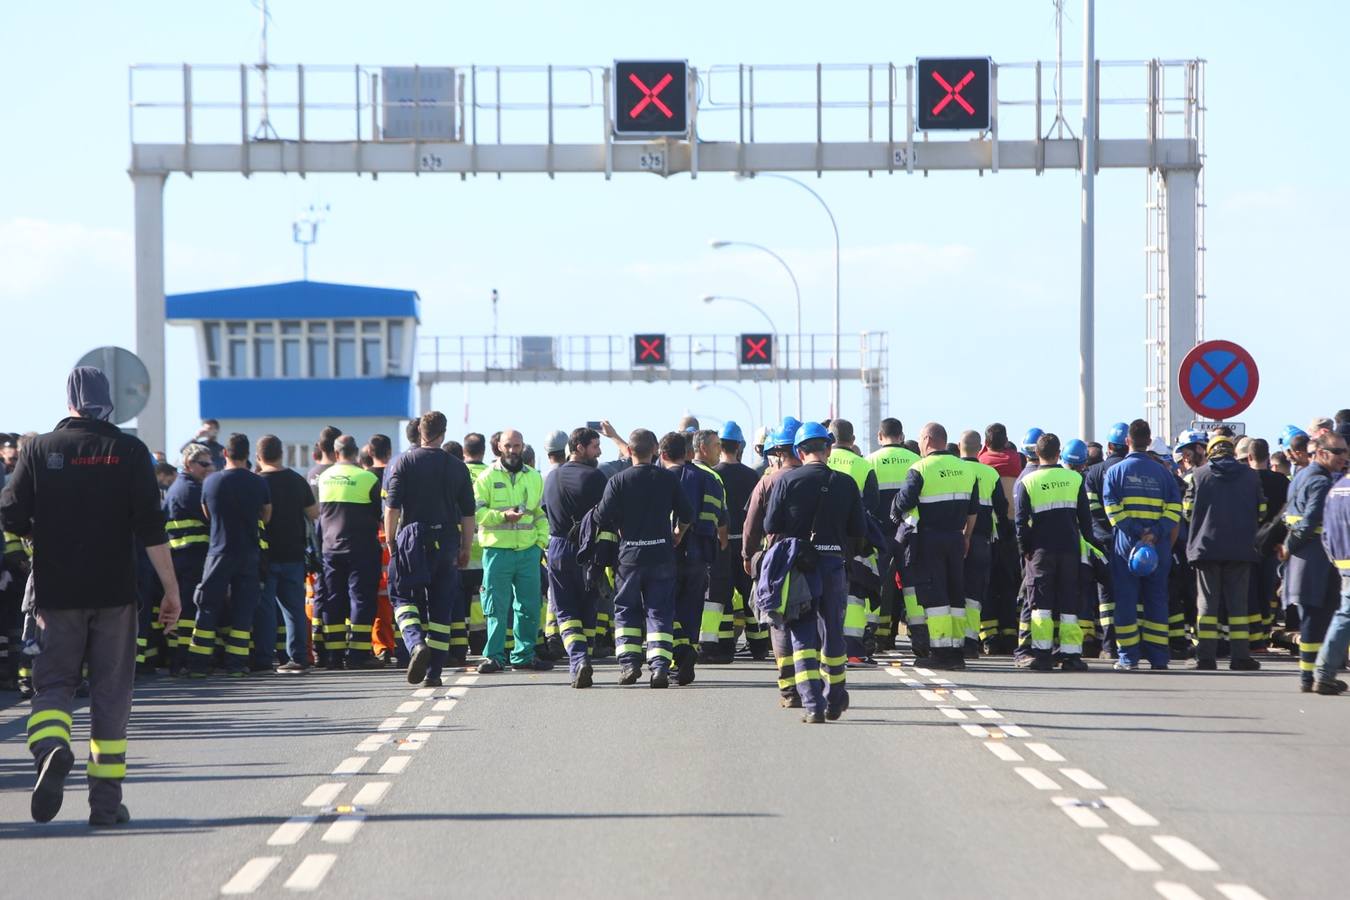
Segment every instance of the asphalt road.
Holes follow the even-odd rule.
[[[1299,694],[1291,661],[1268,662],[1261,673],[1111,673],[1103,661],[1084,674],[1016,672],[1007,660],[983,660],[949,678],[914,667],[902,655],[881,669],[849,671],[852,706],[841,722],[809,727],[778,706],[771,667],[763,662],[702,669],[695,685],[663,691],[617,686],[613,664],[598,666],[596,688],[574,692],[563,670],[545,674],[453,675],[441,689],[414,691],[393,671],[198,683],[141,681],[133,714],[126,799],[135,821],[116,832],[90,832],[81,769],[72,774],[62,815],[42,827],[27,818],[32,766],[22,738],[26,705],[0,709],[0,895],[17,897],[267,897],[314,890],[333,897],[539,896],[748,897],[850,896],[1182,898],[1245,900],[1344,896],[1344,852],[1350,841],[1350,699]],[[76,714],[76,756],[83,761],[83,715]]]

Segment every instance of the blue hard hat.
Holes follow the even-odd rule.
[[[795,449],[805,442],[818,439],[822,439],[829,443],[833,443],[833,437],[826,427],[816,422],[807,422],[798,429],[793,440],[792,445]]]
[[[798,419],[792,416],[785,416],[779,429],[780,433],[788,437],[789,441],[794,437],[797,431],[801,426],[802,422]]]
[[[1106,439],[1106,443],[1121,446],[1127,445],[1129,429],[1128,424],[1124,422],[1117,422],[1111,426]]]
[[[1203,446],[1207,445],[1208,437],[1206,433],[1198,430],[1190,430],[1181,433],[1174,447],[1174,451],[1187,446],[1198,444]]]
[[[733,420],[728,420],[724,424],[719,434],[719,440],[732,441],[739,443],[745,442],[742,430],[738,424]]]
[[[1283,448],[1289,446],[1294,438],[1301,435],[1307,437],[1306,432],[1294,425],[1287,425],[1283,430],[1278,440],[1278,445]]]
[[[1079,439],[1073,439],[1068,442],[1063,449],[1062,456],[1063,461],[1071,465],[1081,465],[1086,462],[1088,454],[1088,449],[1086,443]]]
[[[1040,437],[1044,434],[1043,430],[1037,427],[1033,427],[1027,431],[1022,442],[1022,449],[1029,455],[1034,454],[1036,444]]]
[[[765,452],[786,447],[790,447],[792,444],[793,435],[787,433],[780,429],[776,429],[769,432],[766,436],[764,444],[764,448]]]
[[[1128,564],[1131,574],[1140,577],[1146,577],[1156,571],[1159,563],[1159,557],[1152,545],[1140,543],[1135,545],[1129,557]]]

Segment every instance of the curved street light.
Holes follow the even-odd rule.
[[[794,289],[796,308],[797,399],[798,415],[802,414],[804,404],[802,394],[802,311],[801,294],[799,284],[791,268],[783,258],[770,249],[762,245],[742,241],[714,240],[710,242],[711,249],[721,249],[729,247],[743,247],[762,251],[777,261],[788,274]]]
[[[755,417],[752,409],[748,401],[739,392],[728,386],[716,383],[705,382],[694,385],[694,391],[699,392],[709,389],[719,389],[728,392],[737,398],[744,406],[747,412],[747,419],[753,421]],[[763,419],[762,408],[759,419]],[[762,420],[757,424],[763,424]]]
[[[719,300],[738,303],[751,307],[763,317],[770,328],[776,344],[779,337],[779,332],[773,320],[761,306],[745,298],[722,295],[705,295],[701,300],[707,305]],[[777,393],[778,418],[782,418],[782,384],[780,380],[777,353],[775,352],[771,361],[772,374]],[[760,397],[762,417],[762,387]],[[761,387],[761,383],[756,381],[757,387]]]
[[[818,193],[804,182],[785,174],[770,172],[762,172],[750,177],[761,177],[774,178],[794,184],[811,194],[826,212],[833,230],[835,243],[835,297],[834,320],[834,361],[835,373],[832,382],[832,416],[841,416],[840,403],[840,382],[837,371],[841,365],[841,306],[840,291],[841,267],[840,238],[836,220],[828,204]],[[736,175],[737,180],[743,180],[748,176]]]

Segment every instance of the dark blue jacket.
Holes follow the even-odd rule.
[[[1191,472],[1183,503],[1183,512],[1189,524],[1185,555],[1191,563],[1218,562],[1257,562],[1258,556],[1255,545],[1258,526],[1265,511],[1265,503],[1259,476],[1256,471],[1230,457],[1221,457]]]
[[[1343,474],[1333,485],[1327,496],[1324,508],[1323,521],[1324,525],[1323,544],[1328,556],[1343,577],[1350,576],[1350,479]]]

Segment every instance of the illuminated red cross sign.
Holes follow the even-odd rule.
[[[975,108],[961,96],[960,92],[975,78],[974,71],[968,70],[961,80],[954,86],[948,83],[941,74],[935,71],[931,73],[933,78],[947,93],[932,109],[931,114],[937,116],[947,105],[953,101],[957,102],[970,116],[975,113]]]
[[[667,356],[666,351],[667,343],[665,334],[642,334],[634,336],[634,364],[641,366],[658,366],[667,364]]]
[[[688,67],[684,61],[615,61],[612,78],[614,94],[614,116],[613,129],[616,137],[684,136],[688,134],[687,98],[688,88]]]
[[[753,334],[740,334],[740,346],[739,361],[741,365],[772,365],[772,334],[754,333]]]
[[[673,74],[667,73],[654,86],[649,89],[636,74],[629,73],[629,79],[644,95],[629,112],[629,117],[635,119],[650,104],[655,105],[669,120],[674,115],[670,108],[659,98],[659,94],[673,81]]]
[[[921,130],[989,130],[991,120],[990,95],[991,60],[987,57],[979,58],[922,58],[917,61],[918,73],[917,96],[918,114],[917,127]]]

